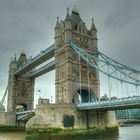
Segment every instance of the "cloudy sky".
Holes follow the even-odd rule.
[[[4,92],[7,85],[8,79],[8,71],[9,63],[11,59],[15,54],[19,56],[21,51],[24,50],[28,56],[34,56],[44,49],[51,45],[54,41],[54,28],[56,21],[56,17],[59,16],[61,20],[65,18],[67,6],[71,10],[75,3],[82,19],[85,21],[87,27],[90,28],[92,16],[94,18],[95,24],[98,31],[98,44],[99,50],[118,61],[129,66],[140,70],[140,0],[0,0],[0,98]],[[43,97],[50,98],[54,93],[54,72],[49,73],[36,79],[35,94],[36,100],[39,96],[37,90],[41,90],[41,96]]]

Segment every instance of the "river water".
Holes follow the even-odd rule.
[[[27,140],[140,140],[140,125],[136,125],[134,126],[124,127],[120,127],[119,130],[119,135],[114,137],[108,137],[110,138],[106,137],[108,138],[102,137],[98,138],[94,138],[91,136],[83,137],[79,138],[81,137],[76,137],[72,136],[72,137],[69,136],[65,137],[61,137],[49,138],[45,136],[39,136],[41,137],[31,139],[31,138]],[[25,140],[25,133],[17,132],[16,133],[14,132],[10,133],[8,132],[2,133],[4,132],[0,133],[0,140]]]

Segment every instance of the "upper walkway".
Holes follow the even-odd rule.
[[[52,45],[46,49],[42,51],[37,55],[25,64],[20,66],[20,67],[17,68],[14,74],[16,75],[14,76],[18,76],[30,71],[31,70],[37,66],[53,57],[54,57],[54,53],[55,45],[54,44]]]
[[[49,63],[36,70],[31,71],[26,75],[30,78],[36,78],[42,75],[51,71],[55,69],[56,61],[54,61],[56,60],[52,61]]]
[[[140,96],[136,96],[132,97],[122,98],[110,100],[98,101],[82,103],[78,103],[76,107],[78,108],[76,109],[80,111],[85,110],[118,110],[130,108],[139,108],[140,106]]]

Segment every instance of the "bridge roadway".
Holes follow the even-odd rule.
[[[41,51],[40,53],[33,58],[28,62],[26,64],[22,65],[16,69],[15,73],[13,74],[16,76],[22,75],[23,74],[31,70],[37,66],[53,57],[54,57],[54,53],[55,45],[54,44],[52,45],[46,49]]]
[[[135,96],[133,97],[128,97],[116,99],[108,100],[101,101],[87,102],[85,103],[81,102],[83,103],[78,103],[76,106],[76,107],[78,111],[91,110],[120,110],[124,109],[139,108],[140,106],[140,96]],[[16,120],[18,121],[22,121],[30,119],[31,117],[35,115],[35,110],[27,110],[29,111],[17,112],[16,115]]]
[[[16,120],[18,121],[22,121],[28,119],[29,119],[33,116],[35,115],[35,110],[27,110],[29,111],[17,112],[16,113]]]
[[[124,109],[139,108],[140,106],[140,96],[135,96],[133,97],[129,97],[116,99],[110,100],[98,101],[82,103],[78,103],[76,106],[78,111],[79,109],[79,111],[86,110],[120,110]]]

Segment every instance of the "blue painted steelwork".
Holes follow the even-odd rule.
[[[27,119],[30,118],[35,115],[35,110],[27,110],[29,111],[17,112],[16,113],[16,120],[18,121],[22,121]]]
[[[107,110],[116,110],[128,108],[133,108],[140,107],[140,96],[136,96],[134,97],[121,98],[117,99],[109,100],[101,101],[97,101],[85,103],[78,103],[76,107],[77,107],[77,110],[102,110],[100,109]]]
[[[55,61],[55,60],[47,64],[36,70],[33,70],[28,73],[27,74],[28,77],[31,78],[36,78],[42,75],[51,71],[55,69],[56,62]]]
[[[108,57],[102,53],[97,50],[94,53],[94,55],[92,55],[88,53],[83,49],[78,46],[72,42],[70,42],[70,46],[81,58],[93,68],[94,68],[99,71],[111,78],[118,80],[123,83],[127,83],[137,86],[135,87],[140,86],[140,71],[135,70],[116,61]]]
[[[53,57],[54,57],[54,53],[55,45],[54,44],[52,45],[46,49],[42,51],[36,56],[26,63],[27,64],[22,65],[16,69],[15,74],[14,72],[15,76],[21,75],[29,71],[34,68],[40,64]]]
[[[27,114],[33,112],[35,112],[35,110],[28,110],[28,111],[16,112],[16,115]]]
[[[120,110],[116,110],[116,118],[118,119],[122,119],[135,120],[140,120],[140,109],[138,108],[136,109],[130,109]]]
[[[5,108],[3,104],[6,96],[8,92],[8,84],[6,88],[6,89],[2,98],[0,102],[0,112],[5,112]]]
[[[8,92],[8,84],[6,88],[6,89],[2,98],[0,102],[0,105],[3,105],[5,98]]]

